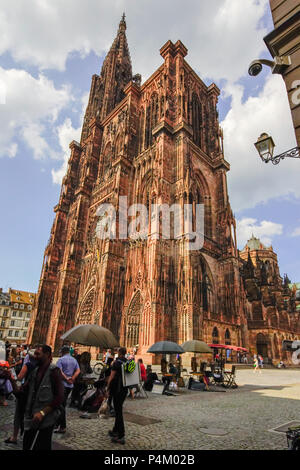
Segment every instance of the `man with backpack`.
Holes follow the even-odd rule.
[[[110,440],[114,443],[125,444],[125,430],[123,416],[123,404],[126,398],[128,391],[128,387],[123,386],[122,371],[122,367],[127,363],[126,354],[126,348],[121,347],[118,351],[118,356],[112,365],[111,369],[111,373],[107,385],[107,399],[111,393],[114,405],[115,413],[115,423],[113,429],[109,431],[109,435],[112,439]]]

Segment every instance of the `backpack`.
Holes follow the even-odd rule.
[[[135,363],[134,359],[128,359],[124,365],[123,365],[125,374],[126,373],[130,373],[129,374],[133,373],[136,367],[136,363]]]

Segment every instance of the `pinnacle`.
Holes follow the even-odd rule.
[[[125,32],[126,28],[125,13],[124,11],[122,16],[121,19],[121,20],[119,24],[119,30],[124,30]]]

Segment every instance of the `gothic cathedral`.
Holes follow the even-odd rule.
[[[224,158],[222,135],[218,120],[217,102],[220,91],[214,83],[207,87],[185,60],[188,49],[178,40],[174,45],[170,40],[159,50],[164,62],[142,85],[140,75],[133,75],[126,35],[126,24],[123,16],[115,39],[103,63],[101,73],[92,77],[91,89],[83,125],[80,143],[73,141],[70,145],[71,153],[66,174],[63,180],[49,242],[45,252],[34,319],[29,336],[30,343],[45,342],[57,350],[61,344],[60,336],[76,324],[93,323],[104,326],[112,331],[123,345],[131,349],[136,346],[139,356],[144,356],[150,345],[161,340],[171,340],[180,344],[189,339],[216,340],[250,348],[249,337],[255,343],[256,334],[249,334],[253,312],[247,288],[243,275],[251,259],[242,259],[237,249],[235,230],[236,224],[229,202],[226,175],[230,167]],[[127,196],[128,205],[142,203],[150,210],[153,204],[204,205],[204,243],[201,250],[189,250],[183,227],[181,237],[134,239],[99,239],[96,235],[98,205],[108,203],[120,210],[120,196]],[[270,355],[273,347],[269,332],[267,311],[261,295],[255,301],[261,305],[263,323],[251,329],[264,328]],[[299,320],[292,328],[290,324],[282,325],[286,336],[299,328]],[[282,294],[283,289],[280,277],[278,287]]]

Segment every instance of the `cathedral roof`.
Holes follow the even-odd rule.
[[[258,250],[263,250],[268,248],[257,238],[252,234],[252,236],[247,242],[243,250],[241,251],[246,251],[251,250],[249,251]]]

